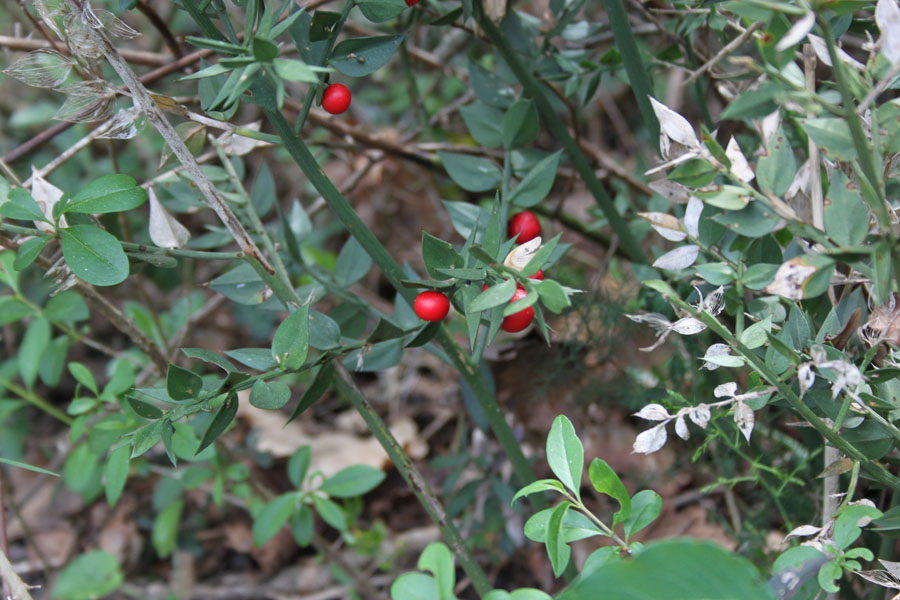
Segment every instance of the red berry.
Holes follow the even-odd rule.
[[[328,86],[324,91],[321,105],[324,110],[332,114],[340,114],[346,111],[351,102],[351,94],[348,88],[344,84],[336,83]]]
[[[500,327],[507,332],[513,333],[522,331],[530,325],[535,316],[534,308],[530,306],[522,310],[504,318]],[[525,297],[527,293],[523,287],[518,286],[509,303],[512,303]]]
[[[417,296],[414,302],[414,310],[417,316],[426,321],[439,321],[446,317],[450,308],[450,302],[446,295],[437,291],[424,291]]]
[[[544,280],[544,274],[542,269],[539,269],[536,273],[529,277],[530,279],[543,280]]]
[[[411,7],[415,5],[420,1],[418,0],[405,0],[406,3],[408,7]]]
[[[530,211],[523,211],[513,216],[508,225],[508,236],[511,238],[518,234],[517,243],[521,244],[529,241],[540,235],[541,231],[540,222],[534,213]]]

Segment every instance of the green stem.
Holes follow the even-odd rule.
[[[351,376],[343,366],[336,363],[336,384],[342,394],[348,398],[365,421],[420,502],[453,550],[467,576],[468,576],[480,597],[487,595],[493,587],[482,569],[469,552],[464,540],[421,473],[394,437],[387,426],[356,385]]]
[[[295,134],[289,123],[281,113],[264,109],[264,114],[282,139],[285,147],[313,185],[326,201],[334,212],[369,255],[401,297],[411,306],[414,302],[417,291],[404,286],[400,281],[406,278],[404,271],[360,218],[349,203],[326,175],[300,137]],[[477,363],[469,357],[445,327],[441,327],[435,338],[468,384],[487,418],[491,428],[510,460],[520,484],[525,485],[535,479],[533,471],[494,397]],[[539,510],[547,504],[542,497],[534,496],[531,504]]]
[[[485,16],[480,3],[475,2],[475,11],[479,24],[487,36],[497,48],[527,93],[534,101],[544,122],[554,137],[563,147],[587,187],[594,197],[595,201],[606,217],[625,251],[632,261],[642,264],[647,264],[647,257],[624,220],[619,214],[612,200],[596,176],[590,163],[569,133],[567,128],[554,109],[542,85],[536,81],[529,70],[524,66],[504,35],[492,21]]]
[[[20,397],[44,412],[54,417],[65,424],[69,426],[73,423],[73,419],[58,409],[30,390],[23,388],[9,380],[0,378],[0,386],[7,389]]]
[[[135,243],[120,241],[122,248],[127,251],[184,258],[215,260],[231,260],[243,258],[244,256],[243,252],[219,252],[188,250],[175,248],[171,249],[145,245]]]
[[[617,49],[620,53],[644,122],[648,129],[651,140],[658,140],[660,127],[649,99],[652,94],[652,84],[641,57],[622,0],[603,0]]]

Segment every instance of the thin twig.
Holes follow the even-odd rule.
[[[169,64],[172,60],[171,54],[167,53],[156,53],[136,50],[124,49],[120,51],[124,58],[130,62],[144,65],[157,67]],[[39,49],[54,47],[48,41],[10,36],[0,35],[0,48],[7,48],[12,50],[31,51]],[[67,49],[63,48],[61,54],[68,55]]]
[[[896,62],[889,71],[867,94],[857,108],[857,114],[862,115],[881,93],[883,93],[887,88],[900,74],[900,62]]]
[[[165,42],[176,58],[181,58],[183,53],[179,44],[166,23],[159,15],[153,6],[148,3],[147,0],[139,0],[137,4],[138,10],[143,13],[160,34]]]
[[[755,22],[743,32],[725,46],[715,55],[689,76],[681,85],[687,85],[691,83],[739,47],[743,43],[757,30],[764,24],[759,21]]]

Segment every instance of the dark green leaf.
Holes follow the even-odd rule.
[[[315,510],[324,521],[339,531],[346,531],[347,526],[345,517],[340,507],[331,500],[315,495],[313,498]]]
[[[354,465],[343,469],[325,481],[318,489],[332,497],[347,498],[363,495],[378,486],[385,479],[385,473],[379,469],[364,465]]]
[[[562,150],[548,156],[535,165],[515,188],[511,192],[509,196],[509,202],[515,206],[524,207],[532,207],[544,200],[552,187],[558,167]]]
[[[287,385],[281,382],[268,382],[259,380],[252,387],[249,400],[251,405],[257,408],[269,410],[276,410],[282,408],[290,401],[291,391]]]
[[[308,445],[304,445],[294,452],[288,463],[287,470],[289,478],[292,484],[299,489],[306,476],[311,459],[311,447]]]
[[[40,357],[51,341],[51,325],[45,318],[35,318],[28,326],[18,349],[17,358],[20,376],[29,390],[33,387],[38,374],[40,363]]]
[[[78,555],[62,569],[53,585],[52,598],[56,600],[84,600],[107,597],[121,586],[124,581],[124,576],[115,557],[110,553],[99,550],[94,550]]]
[[[76,276],[91,284],[99,286],[109,286],[117,284],[125,280],[129,273],[129,262],[117,239],[109,233],[91,225],[74,225],[60,230],[61,245],[65,261]]]
[[[217,365],[228,373],[238,373],[241,371],[228,360],[208,350],[200,348],[182,348],[181,350],[184,355],[190,358],[193,358]]]
[[[139,457],[154,447],[159,440],[161,435],[163,425],[163,421],[158,420],[147,424],[135,431],[132,440],[132,447],[131,458]]]
[[[565,292],[562,286],[553,280],[545,280],[537,283],[536,286],[542,302],[550,311],[557,314],[569,306],[571,306],[571,302]]]
[[[285,525],[296,507],[298,499],[296,492],[290,492],[277,497],[269,502],[254,519],[253,528],[253,541],[255,546],[260,547],[276,535],[281,528]]]
[[[32,263],[40,254],[47,244],[52,238],[48,236],[37,236],[27,240],[21,244],[18,250],[14,264],[15,270],[20,271],[24,269]]]
[[[613,520],[614,525],[627,520],[631,513],[631,498],[615,471],[603,459],[595,458],[590,462],[588,473],[591,483],[598,492],[609,495],[620,503],[620,510],[615,513]]]
[[[501,171],[490,160],[470,155],[439,152],[438,154],[446,170],[455,183],[467,191],[482,192],[498,187],[502,179]]]
[[[109,213],[130,210],[143,204],[147,198],[147,192],[142,188],[137,186],[133,177],[121,174],[109,174],[96,179],[78,192],[63,208],[63,213]]]
[[[405,0],[359,0],[357,4],[364,16],[369,20],[375,23],[382,23],[393,19],[400,15],[407,7]]]
[[[202,389],[203,382],[200,376],[193,372],[169,363],[166,378],[166,386],[167,392],[172,399],[177,400],[186,400],[197,397]]]
[[[662,508],[662,500],[658,493],[651,490],[643,490],[635,494],[631,499],[631,514],[623,523],[626,539],[627,540],[633,535],[654,521],[660,515]]]
[[[502,124],[502,135],[504,148],[508,150],[527,145],[536,139],[539,128],[539,120],[538,113],[533,101],[526,99],[519,99],[505,113]]]
[[[127,401],[136,414],[143,418],[152,419],[158,419],[162,417],[164,413],[160,409],[153,405],[128,395]]]
[[[571,554],[571,548],[568,546],[562,533],[562,523],[571,504],[566,501],[556,506],[551,513],[548,522],[545,544],[555,577],[559,577],[565,570],[568,565]]]
[[[274,367],[276,363],[270,348],[244,348],[234,350],[225,351],[226,355],[240,363],[258,371],[266,371]]]
[[[335,267],[335,280],[341,287],[346,287],[362,279],[369,271],[372,265],[372,259],[366,251],[360,244],[355,237],[351,236],[347,240],[338,255]]]
[[[426,270],[430,276],[440,280],[444,280],[449,277],[437,269],[457,267],[462,265],[462,258],[456,250],[453,245],[431,235],[423,231],[422,238],[422,255]]]
[[[271,61],[277,57],[279,53],[278,46],[271,41],[258,36],[255,36],[252,41],[252,50],[254,58],[258,61],[263,62]]]
[[[104,472],[105,478],[105,492],[108,503],[111,508],[115,506],[124,488],[128,476],[130,461],[130,450],[127,445],[123,445],[111,452],[107,460]]]
[[[459,111],[466,125],[469,132],[479,145],[491,148],[503,145],[502,128],[504,113],[500,110],[480,102],[476,102],[468,106],[461,107]]]
[[[331,65],[340,72],[351,77],[361,77],[369,75],[387,63],[402,42],[404,35],[399,35],[364,37],[345,40],[336,46],[330,60]]]
[[[466,311],[470,313],[474,313],[493,308],[509,302],[516,290],[516,283],[514,279],[509,279],[500,283],[494,285],[479,294],[470,304],[466,306]]]
[[[309,350],[309,305],[305,304],[291,314],[280,324],[275,333],[272,345],[272,355],[279,366],[283,369],[300,369],[305,361]]]
[[[214,442],[227,428],[233,420],[237,412],[238,406],[238,398],[233,394],[228,394],[204,434],[196,453],[197,455]]]
[[[36,220],[50,223],[42,212],[40,207],[30,194],[25,189],[17,188],[9,192],[8,197],[8,201],[0,205],[0,215],[9,219],[30,221]]]
[[[333,367],[329,361],[319,368],[312,382],[303,394],[300,400],[288,419],[288,423],[296,418],[321,398],[330,388],[333,381]]]

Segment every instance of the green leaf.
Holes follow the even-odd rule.
[[[762,203],[758,201],[752,201],[745,208],[738,210],[732,210],[713,216],[712,220],[723,225],[732,231],[748,237],[761,237],[770,233],[779,221],[778,215]]]
[[[422,238],[422,255],[426,270],[431,277],[440,280],[444,280],[448,279],[448,275],[442,273],[439,269],[458,267],[462,265],[462,258],[452,244],[435,237],[423,231]]]
[[[28,325],[18,350],[17,359],[20,375],[27,389],[31,390],[36,380],[40,365],[40,358],[46,347],[50,344],[51,336],[51,327],[48,321],[42,318],[36,318]]]
[[[289,315],[278,327],[273,338],[272,349],[272,355],[278,365],[283,369],[300,369],[305,361],[308,353],[309,345],[309,306],[307,303]]]
[[[774,100],[779,95],[785,92],[782,84],[774,82],[764,82],[758,87],[743,93],[729,103],[721,115],[722,119],[740,120],[765,117],[778,108]]]
[[[44,309],[44,316],[52,322],[73,325],[90,317],[90,312],[83,298],[76,292],[69,290],[51,297]]]
[[[459,112],[463,119],[469,132],[478,144],[485,147],[492,148],[503,145],[502,126],[504,114],[501,110],[477,101],[472,104],[460,108]]]
[[[254,57],[257,61],[264,62],[272,61],[274,59],[278,56],[279,52],[277,45],[271,41],[255,35],[251,43],[251,47]]]
[[[391,586],[390,595],[393,600],[434,600],[440,598],[437,583],[433,577],[424,573],[414,572],[404,574],[398,577]]]
[[[63,568],[53,586],[52,595],[53,600],[91,600],[108,596],[119,588],[124,581],[124,576],[115,557],[110,553],[99,550],[84,553],[76,557]]]
[[[340,326],[332,319],[329,316],[314,310],[310,310],[309,319],[309,343],[314,349],[324,350],[340,347],[341,335]]]
[[[641,530],[654,521],[660,515],[662,508],[662,498],[655,492],[651,490],[643,490],[635,494],[631,499],[631,504],[632,508],[631,513],[623,523],[626,539],[627,540],[634,534]]]
[[[438,154],[445,168],[453,181],[465,190],[475,192],[481,192],[495,189],[500,185],[502,178],[501,170],[492,162],[486,159],[470,155],[440,152]]]
[[[32,308],[12,296],[2,296],[0,299],[0,326],[18,321],[23,318],[32,314]]]
[[[319,516],[327,523],[339,531],[344,532],[347,528],[346,520],[343,512],[337,504],[330,500],[317,495],[313,495],[313,502],[315,509]]]
[[[387,63],[402,42],[404,35],[391,35],[355,38],[342,41],[334,49],[330,62],[333,67],[345,75],[353,77],[363,77],[371,74]]]
[[[29,266],[40,254],[47,244],[52,238],[48,236],[37,236],[27,240],[20,245],[13,265],[15,270],[20,271]]]
[[[770,316],[762,320],[752,324],[741,333],[740,340],[747,348],[752,349],[758,348],[764,345],[768,340],[768,334],[772,328],[772,321]]]
[[[555,577],[559,577],[567,567],[571,554],[571,549],[566,543],[561,530],[563,520],[571,504],[567,501],[556,506],[552,511],[548,521],[546,539],[545,544],[547,551]]]
[[[193,358],[217,365],[228,373],[240,373],[240,370],[228,360],[208,350],[200,348],[182,348],[181,350],[184,355],[190,358]]]
[[[166,386],[167,392],[172,399],[177,400],[186,400],[198,397],[202,389],[203,382],[200,376],[193,372],[173,364],[169,364],[166,379]]]
[[[525,486],[518,491],[511,500],[511,504],[521,497],[527,496],[536,493],[546,491],[556,491],[562,493],[564,492],[564,488],[561,482],[553,479],[541,479],[533,482]]]
[[[252,186],[250,196],[250,200],[257,213],[260,218],[264,217],[271,209],[275,203],[276,193],[275,183],[267,162],[263,162],[256,174]]]
[[[331,386],[333,379],[333,367],[329,361],[319,368],[312,382],[303,394],[300,400],[288,419],[288,423],[296,418],[320,399]]]
[[[539,128],[539,120],[538,113],[533,101],[529,99],[519,99],[505,113],[502,124],[502,134],[504,149],[509,150],[527,145],[536,139]]]
[[[308,65],[304,62],[296,59],[280,58],[276,58],[273,62],[276,73],[283,79],[289,81],[296,81],[310,83],[316,83],[318,80],[318,74]]]
[[[515,90],[494,74],[482,67],[471,59],[469,59],[468,67],[469,75],[469,82],[478,99],[487,105],[505,110],[515,102]]]
[[[675,539],[654,543],[628,560],[606,562],[576,582],[559,596],[559,600],[597,600],[597,590],[603,590],[603,600],[757,600],[774,600],[774,596],[752,563],[709,542]]]
[[[667,179],[671,180],[686,186],[694,188],[700,188],[712,183],[718,173],[716,167],[706,160],[694,158],[687,161],[679,165],[667,175]]]
[[[609,495],[619,503],[621,509],[616,512],[613,518],[613,526],[628,519],[631,513],[631,499],[625,487],[616,473],[604,460],[595,457],[589,465],[588,473],[591,483],[598,492]]]
[[[464,202],[442,201],[450,216],[454,228],[460,236],[467,240],[472,236],[473,230],[480,230],[489,222],[490,215],[476,205],[470,203]]]
[[[291,532],[295,540],[300,547],[305,547],[309,545],[314,531],[314,514],[311,507],[304,502],[291,516],[290,521]]]
[[[108,503],[111,508],[115,506],[123,490],[128,477],[130,461],[130,451],[129,446],[124,445],[114,450],[110,453],[106,463],[104,472],[105,478],[105,492]]]
[[[255,546],[259,547],[263,545],[276,535],[280,529],[284,526],[295,509],[298,499],[297,492],[288,492],[277,497],[269,502],[254,519],[253,528],[253,541]]]
[[[343,469],[325,481],[318,489],[332,497],[347,498],[363,495],[378,486],[385,479],[385,473],[379,469],[364,465],[354,465]]]
[[[516,283],[514,279],[509,279],[494,285],[479,294],[471,303],[466,306],[466,312],[471,313],[475,313],[493,308],[508,303],[516,291]]]
[[[793,150],[787,139],[784,130],[779,126],[764,154],[758,161],[756,170],[757,180],[763,189],[776,196],[782,196],[790,186],[797,172],[796,161]]]
[[[695,191],[695,195],[709,205],[726,210],[733,211],[742,209],[747,206],[750,201],[750,197],[744,189],[737,186],[727,185],[719,185],[708,191]]]
[[[160,419],[165,414],[159,408],[149,403],[130,396],[127,399],[130,407],[134,410],[136,414],[143,418],[150,419]]]
[[[85,365],[77,362],[70,362],[68,365],[68,370],[79,383],[92,391],[96,395],[100,394],[92,373]]]
[[[327,40],[331,35],[334,26],[341,18],[340,13],[322,10],[316,10],[313,15],[309,26],[307,30],[310,42],[318,42]],[[304,47],[307,45],[298,43],[297,46],[303,51],[310,52]],[[303,28],[303,23],[304,19],[302,16],[299,21],[300,28]],[[317,62],[304,57],[307,62]]]
[[[544,280],[537,283],[536,286],[542,302],[548,309],[554,313],[558,314],[567,307],[571,306],[571,302],[564,289],[560,284],[552,280]]]
[[[117,284],[125,280],[129,273],[128,259],[114,235],[91,225],[74,225],[60,230],[60,240],[64,258],[73,273],[86,282],[98,286],[109,286]]]
[[[40,207],[28,191],[20,188],[17,188],[8,193],[8,201],[0,205],[0,216],[16,220],[51,222],[44,215]]]
[[[266,371],[272,368],[277,364],[273,357],[271,349],[265,348],[242,348],[240,349],[225,351],[226,355],[240,363],[258,371]]]
[[[548,156],[537,163],[511,192],[508,200],[513,205],[521,207],[532,207],[544,200],[551,189],[555,178],[562,152],[562,150]]]
[[[290,401],[291,395],[291,390],[287,385],[281,382],[269,382],[258,380],[252,387],[249,399],[251,405],[257,408],[268,410],[277,410],[283,407]]]
[[[358,0],[357,5],[364,16],[370,21],[377,23],[385,22],[393,19],[400,15],[407,7],[405,0]]]
[[[437,584],[439,600],[456,600],[454,593],[455,575],[454,559],[448,547],[443,542],[432,542],[423,550],[417,563],[417,567],[423,571],[430,571],[434,576]]]
[[[130,458],[135,458],[144,454],[156,445],[161,436],[164,421],[158,420],[150,423],[136,430],[132,438],[132,450]]]
[[[347,287],[363,278],[370,271],[372,264],[372,259],[355,237],[350,236],[345,243],[337,257],[334,274],[336,282],[343,287]]]
[[[151,533],[151,541],[156,552],[159,557],[164,558],[170,556],[176,548],[180,522],[184,501],[179,499],[170,504],[159,513],[154,521]]]
[[[856,184],[850,181],[842,171],[835,169],[830,182],[824,212],[824,224],[826,233],[838,244],[844,246],[862,244],[868,232],[869,224],[869,213],[862,199]]]
[[[229,394],[209,425],[197,449],[196,454],[198,454],[210,445],[226,430],[233,420],[237,412],[238,406],[238,398],[233,394]]]
[[[295,487],[300,488],[303,481],[306,476],[311,459],[311,448],[308,444],[297,449],[288,461],[287,470],[288,476],[291,482]]]
[[[858,158],[847,121],[842,118],[811,118],[799,120],[800,125],[809,136],[819,147],[823,155],[827,158],[848,161]]]
[[[574,495],[576,499],[580,499],[580,487],[582,475],[584,456],[583,446],[577,436],[571,421],[563,415],[559,415],[554,420],[547,438],[546,445],[547,460],[551,470],[557,477]]]
[[[238,303],[248,305],[256,305],[263,302],[266,285],[259,275],[249,264],[242,262],[241,264],[217,277],[210,282],[210,287],[217,292]]]
[[[143,204],[147,198],[147,192],[142,188],[137,186],[134,178],[130,176],[121,174],[109,174],[96,179],[80,190],[63,208],[63,213],[109,213],[130,210]]]

